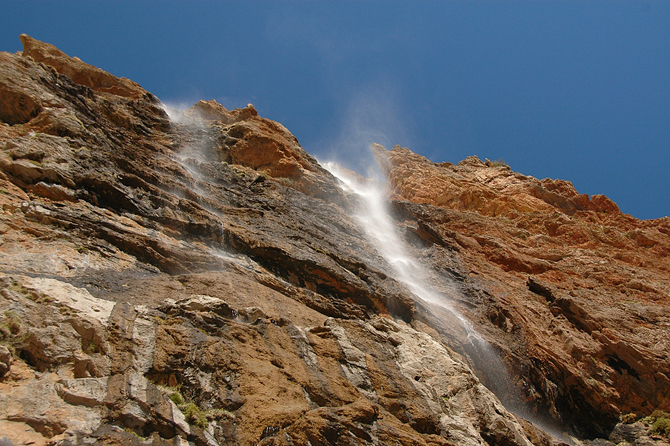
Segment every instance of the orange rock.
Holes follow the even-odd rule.
[[[382,170],[387,172],[392,198],[411,211],[414,207],[402,204],[405,200],[423,205],[414,217],[432,228],[433,239],[446,246],[457,246],[462,260],[471,269],[470,277],[480,278],[498,304],[486,316],[503,330],[490,340],[509,355],[511,363],[523,370],[523,360],[513,352],[518,349],[525,350],[535,364],[543,364],[543,376],[533,382],[558,382],[564,393],[561,400],[550,386],[540,390],[550,407],[554,397],[558,413],[574,403],[570,410],[577,410],[579,398],[613,420],[622,412],[646,413],[668,404],[666,396],[670,389],[667,379],[670,368],[667,337],[670,309],[670,218],[642,221],[622,213],[614,202],[602,195],[579,194],[569,181],[546,179],[540,180],[514,172],[506,166],[498,166],[471,156],[455,165],[449,163],[435,164],[406,148],[394,147],[390,152],[377,145],[373,150]],[[513,336],[502,340],[510,326],[525,339],[520,346]],[[567,404],[565,398],[576,398]]]
[[[21,34],[20,38],[24,46],[23,57],[30,57],[37,62],[43,63],[52,67],[59,73],[67,76],[75,82],[99,92],[108,93],[132,99],[138,99],[148,94],[140,85],[126,78],[119,78],[101,69],[85,63],[79,59],[68,56],[53,45],[39,41],[25,34]]]

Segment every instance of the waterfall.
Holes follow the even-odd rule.
[[[360,197],[363,204],[358,214],[354,216],[364,230],[370,242],[391,267],[392,271],[386,271],[387,274],[405,285],[409,291],[426,304],[436,309],[436,315],[441,318],[441,322],[452,331],[461,333],[457,342],[470,361],[476,374],[489,389],[495,393],[507,409],[531,421],[559,438],[559,430],[549,427],[546,422],[539,421],[527,404],[523,402],[519,391],[514,385],[511,374],[497,352],[477,331],[470,321],[458,311],[455,305],[460,292],[455,284],[447,277],[436,277],[435,273],[421,264],[417,259],[411,256],[409,247],[402,238],[394,221],[389,213],[385,186],[371,179],[365,179],[333,162],[322,163],[323,167],[339,180],[343,189]],[[437,279],[439,287],[434,285]]]
[[[428,272],[418,261],[408,254],[409,250],[400,236],[393,220],[389,215],[384,190],[384,186],[372,180],[360,181],[338,165],[331,162],[323,164],[325,168],[342,183],[344,189],[356,194],[364,201],[365,205],[362,212],[355,216],[367,235],[370,241],[379,253],[389,264],[393,269],[392,277],[406,285],[411,292],[425,302],[438,306],[449,312],[457,321],[469,339],[482,339],[472,326],[453,306],[448,298],[432,289],[429,284],[430,280]],[[450,292],[458,292],[452,287]]]

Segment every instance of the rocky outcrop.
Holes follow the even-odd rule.
[[[4,275],[0,310],[19,319],[17,332],[5,339],[12,345],[20,359],[0,385],[0,423],[10,432],[25,432],[13,439],[64,444],[136,442],[141,437],[152,445],[174,437],[202,444],[349,444],[352,439],[363,444],[385,444],[394,439],[401,444],[485,444],[493,440],[499,444],[530,444],[520,424],[451,352],[428,335],[387,317],[374,316],[366,321],[329,318],[276,291],[259,284],[253,273],[232,259],[215,274],[160,279],[153,286],[163,299],[158,308],[94,298],[89,291],[60,280],[19,275]],[[217,295],[222,292],[211,287],[229,286],[237,304],[257,303],[265,307],[236,307],[219,298],[191,293],[207,287]],[[235,294],[237,286],[244,284],[255,289]],[[174,283],[183,283],[177,292]]]
[[[66,76],[76,83],[90,88],[100,93],[107,93],[132,99],[139,99],[150,94],[136,83],[126,78],[119,78],[101,69],[88,64],[75,57],[70,57],[52,45],[35,39],[23,33],[20,37],[23,47],[23,56],[28,57],[37,62],[50,66],[59,73]]]
[[[0,431],[8,444],[195,444],[199,445],[258,444],[548,445],[561,443],[504,407],[476,359],[439,309],[419,300],[391,275],[392,267],[376,250],[354,216],[365,205],[317,163],[282,125],[260,117],[252,105],[231,111],[214,101],[202,101],[178,116],[134,83],[102,72],[43,43],[22,35],[23,54],[0,54]],[[377,150],[395,186],[403,159],[415,160],[416,177],[404,172],[407,189],[395,189],[394,216],[414,255],[453,284],[455,303],[508,362],[531,410],[546,411],[547,418],[587,434],[608,434],[619,411],[644,413],[653,405],[665,408],[667,358],[662,327],[667,321],[667,279],[660,276],[668,255],[642,257],[642,252],[662,252],[669,231],[667,222],[640,222],[621,214],[604,199],[577,199],[562,182],[530,187],[509,170],[467,161],[463,167],[427,166],[449,170],[455,197],[457,187],[481,188],[480,204],[446,206],[417,198],[433,196],[419,188],[424,162],[409,152]],[[584,224],[589,231],[603,224],[602,239],[590,232],[578,251],[568,254],[564,221],[582,225],[582,213],[597,219]],[[613,234],[602,221],[631,225],[621,247],[600,248]],[[607,248],[623,280],[615,282],[593,264]],[[511,214],[490,213],[491,203],[506,190]],[[630,290],[634,304],[614,302],[604,290]],[[519,202],[544,205],[529,214]],[[518,179],[516,186],[502,187],[508,176]],[[571,206],[552,196],[571,197]],[[528,196],[514,198],[514,187]],[[433,186],[447,187],[441,176]]]
[[[597,213],[621,214],[616,204],[603,195],[595,195],[589,198],[587,194],[579,194],[569,181],[548,179],[540,180],[514,172],[502,162],[484,162],[473,156],[462,161],[456,166],[449,163],[434,164],[424,157],[399,146],[388,152],[382,146],[375,144],[372,149],[382,169],[389,177],[394,196],[418,203],[425,203],[456,210],[465,210],[492,217],[503,216],[510,218],[526,213],[547,213],[560,212],[569,216],[581,211],[589,211]]]
[[[520,377],[520,385],[526,389],[526,397],[568,421],[584,417],[596,420],[584,433],[600,434],[623,413],[647,415],[657,408],[668,409],[670,362],[667,354],[670,294],[670,218],[641,221],[623,213],[607,197],[579,195],[569,182],[558,180],[539,180],[512,172],[508,166],[469,158],[456,165],[437,164],[398,146],[389,151],[378,145],[375,152],[388,176],[397,215],[424,245],[420,250],[426,259],[439,267],[440,257],[431,252],[434,246],[446,246],[458,252],[466,268],[468,279],[481,284],[483,291],[490,301],[473,312],[484,326],[486,318],[499,329],[489,333],[489,341],[498,345]]]

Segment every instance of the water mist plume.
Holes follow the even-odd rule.
[[[319,158],[333,161],[346,168],[357,172],[364,176],[383,180],[383,175],[379,174],[378,168],[369,149],[369,145],[375,142],[388,145],[393,141],[404,141],[408,139],[406,133],[408,117],[403,115],[399,100],[394,92],[396,88],[387,82],[381,80],[374,85],[362,86],[352,92],[341,112],[342,120],[339,126],[339,134],[331,140],[320,143]]]
[[[459,300],[460,291],[450,278],[440,275],[423,266],[420,261],[411,255],[409,246],[403,240],[389,212],[386,185],[372,179],[363,180],[333,162],[327,162],[322,165],[340,181],[343,189],[359,196],[364,204],[358,214],[354,216],[366,233],[370,241],[379,253],[388,263],[394,271],[388,271],[389,275],[405,285],[418,299],[438,309],[435,313],[442,325],[449,328],[449,332],[456,335],[457,339],[453,339],[468,358],[476,374],[489,389],[494,392],[507,408],[518,415],[531,421],[557,437],[561,437],[557,430],[548,427],[546,423],[539,421],[530,408],[524,403],[507,367],[502,361],[498,353],[477,331],[472,324],[453,304]],[[391,166],[385,153],[386,149],[381,144],[372,143],[371,149],[380,171],[386,176],[390,172]],[[439,287],[431,286],[438,281]]]
[[[451,303],[454,299],[457,291],[453,286],[446,291],[454,294],[451,299],[444,295],[436,292],[428,285],[431,280],[429,272],[421,265],[419,261],[411,256],[407,247],[397,231],[395,223],[389,215],[384,185],[374,180],[362,181],[335,163],[328,162],[323,165],[328,171],[341,181],[343,188],[360,196],[365,201],[364,211],[355,216],[377,250],[393,269],[393,277],[406,285],[408,289],[423,301],[439,306],[449,312],[458,322],[460,328],[464,330],[466,339],[482,338],[472,326],[454,307]],[[385,167],[380,165],[380,169],[384,173]],[[383,149],[381,145],[374,145]]]

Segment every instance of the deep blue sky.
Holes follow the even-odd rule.
[[[471,154],[494,160],[502,158],[516,171],[539,178],[549,177],[570,180],[581,193],[605,194],[617,202],[622,210],[639,218],[656,218],[670,214],[670,2],[666,1],[370,1],[217,1],[93,1],[41,2],[0,0],[0,50],[14,52],[22,49],[18,36],[22,32],[54,44],[66,53],[118,75],[132,79],[168,103],[189,105],[200,99],[215,99],[230,109],[253,103],[261,115],[281,122],[296,135],[305,149],[320,159],[338,157],[352,168],[369,163],[368,146],[373,140],[390,147],[398,143],[437,162],[457,162]]]

